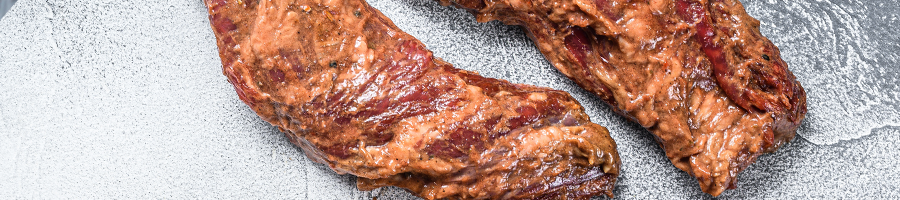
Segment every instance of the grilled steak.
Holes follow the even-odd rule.
[[[416,39],[400,30],[387,18],[362,0],[338,0],[324,1],[302,0],[241,1],[205,0],[223,64],[223,71],[241,99],[264,120],[276,126],[313,161],[326,164],[339,174],[348,173],[358,176],[358,187],[365,190],[391,185],[398,186],[426,199],[452,198],[469,199],[556,198],[584,199],[601,194],[610,195],[619,172],[620,161],[614,143],[605,128],[591,122],[577,101],[565,92],[482,77],[475,73],[458,69],[436,58]]]
[[[759,33],[759,21],[749,16],[738,0],[713,0],[705,1],[671,0],[632,1],[620,0],[440,0],[444,6],[452,4],[469,10],[480,21],[500,20],[505,23],[523,26],[545,57],[560,71],[584,88],[598,95],[619,113],[640,124],[653,133],[673,164],[697,178],[703,191],[716,196],[735,187],[735,177],[762,153],[771,152],[794,137],[796,129],[806,114],[805,92],[780,57],[778,48]]]

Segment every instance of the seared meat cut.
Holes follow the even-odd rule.
[[[610,195],[619,172],[620,161],[614,143],[605,128],[591,122],[577,101],[565,92],[482,77],[475,73],[457,69],[433,56],[418,40],[398,29],[390,20],[361,0],[294,0],[244,1],[206,0],[223,65],[223,71],[241,99],[263,119],[277,127],[312,160],[329,165],[334,171],[359,176],[358,187],[365,190],[390,185],[399,186],[427,199],[510,199],[531,198],[554,199],[583,199],[602,194]]]
[[[735,187],[735,177],[762,153],[775,151],[778,147],[792,139],[806,112],[805,92],[781,58],[778,48],[759,33],[759,21],[749,16],[738,0],[711,0],[707,1],[667,0],[634,1],[624,0],[440,0],[444,6],[452,4],[469,10],[480,21],[500,20],[508,24],[522,25],[548,60],[560,71],[584,88],[598,95],[619,113],[639,123],[653,133],[673,164],[697,178],[703,191],[716,196]]]

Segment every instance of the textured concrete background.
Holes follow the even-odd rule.
[[[16,1],[17,0],[0,0],[0,19],[2,19],[2,18],[9,9]]]
[[[200,0],[139,1],[135,0],[20,0],[0,22],[0,198],[245,198],[338,199],[415,199],[396,187],[358,192],[352,176],[335,174],[325,166],[311,162],[278,132],[241,103],[221,72],[221,65],[204,7]],[[900,68],[900,1],[745,0],[749,13],[762,21],[762,31],[780,47],[784,57],[809,94],[809,113],[795,140],[773,154],[765,155],[740,175],[738,189],[723,193],[723,199],[756,198],[900,198]],[[624,166],[615,194],[620,199],[672,198],[679,199],[710,198],[699,190],[694,180],[672,166],[646,130],[612,113],[608,107],[553,70],[519,28],[498,23],[476,23],[468,13],[424,0],[374,0],[369,2],[392,19],[398,26],[424,42],[439,57],[464,69],[474,70],[488,76],[569,91],[584,104],[593,121],[609,128],[617,142]]]

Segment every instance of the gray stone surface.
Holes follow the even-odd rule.
[[[2,19],[2,18],[5,14],[11,7],[16,1],[17,0],[0,0],[0,19]]]
[[[133,0],[20,0],[0,22],[0,199],[42,198],[162,198],[171,199],[194,198],[365,199],[415,199],[398,188],[357,191],[352,175],[337,175],[325,166],[309,161],[278,132],[241,103],[221,72],[221,65],[204,7],[200,0],[137,1]],[[773,154],[763,156],[739,176],[738,189],[723,193],[722,199],[761,198],[900,198],[900,77],[900,2],[896,0],[847,1],[827,0],[745,0],[748,12],[762,21],[762,32],[774,41],[809,95],[809,113],[795,140]],[[498,23],[476,23],[468,13],[424,0],[373,0],[369,3],[381,10],[401,28],[424,42],[436,55],[461,68],[477,71],[486,76],[566,90],[581,101],[594,121],[609,128],[617,142],[624,166],[616,191],[617,199],[688,199],[711,198],[701,192],[692,178],[672,166],[646,130],[612,113],[608,107],[551,68],[519,28]]]

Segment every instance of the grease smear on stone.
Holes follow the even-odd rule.
[[[782,51],[782,56],[807,91],[809,112],[805,122],[798,132],[800,136],[816,144],[833,144],[843,140],[855,139],[871,133],[873,128],[900,125],[900,57],[900,35],[895,30],[900,23],[900,1],[857,1],[853,2],[837,1],[758,1],[744,1],[748,13],[762,21],[761,31],[772,40]]]

